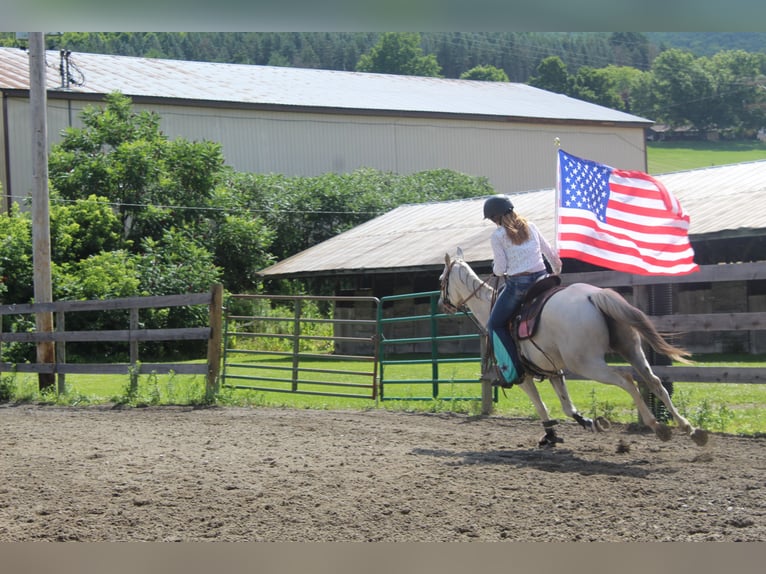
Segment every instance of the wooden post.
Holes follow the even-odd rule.
[[[51,258],[47,147],[47,107],[44,32],[29,32],[30,80],[30,102],[32,121],[33,140],[34,184],[32,202],[33,259],[34,279],[34,298],[36,303],[52,303]],[[37,342],[37,363],[55,363],[55,346],[52,341]],[[36,312],[36,328],[38,332],[53,333],[53,312]],[[54,385],[56,376],[52,373],[39,373],[38,378],[40,390],[51,389]]]
[[[63,340],[56,344],[55,347],[56,364],[62,364],[66,363],[66,344]],[[65,320],[65,311],[57,311],[55,328],[56,332],[62,333],[66,331]],[[59,394],[64,394],[66,391],[66,377],[65,373],[59,372],[57,374],[57,389]]]
[[[139,351],[138,340],[131,336],[129,343],[129,362],[135,367],[139,360]],[[139,309],[135,307],[129,310],[129,327],[131,332],[136,332],[139,328]]]
[[[211,401],[218,390],[218,378],[220,369],[221,355],[222,335],[223,327],[222,323],[223,311],[223,285],[217,284],[212,287],[211,294],[211,300],[209,308],[209,314],[210,336],[208,343],[207,362],[206,397],[208,401]]]
[[[134,338],[134,334],[139,328],[139,309],[135,307],[129,309],[129,329],[131,333],[129,341],[130,382],[130,392],[133,397],[138,391],[139,379],[140,375],[139,370],[139,347],[138,340]]]

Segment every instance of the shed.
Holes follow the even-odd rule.
[[[288,278],[332,276],[365,277],[389,273],[436,272],[442,269],[445,251],[453,252],[460,245],[467,261],[480,268],[490,268],[492,255],[488,239],[496,226],[483,218],[482,208],[485,197],[460,200],[402,206],[262,270],[263,277]],[[690,237],[698,264],[710,264],[731,261],[750,261],[763,259],[766,252],[766,161],[756,161],[666,174],[656,176],[679,201],[690,218]],[[552,244],[555,237],[555,189],[547,189],[513,194],[516,211],[534,222]],[[566,261],[564,271],[576,265],[576,261]]]
[[[588,158],[599,152],[604,162],[630,169],[646,170],[645,129],[652,124],[650,120],[519,83],[491,82],[265,66],[213,63],[50,51],[46,52],[49,144],[59,142],[61,130],[69,126],[80,127],[80,113],[87,104],[99,104],[107,93],[118,91],[132,99],[135,111],[151,110],[161,115],[161,128],[168,137],[220,142],[226,162],[238,171],[304,176],[349,172],[365,167],[403,174],[442,168],[487,178],[498,192],[511,193],[553,185],[553,140],[558,137],[572,152]],[[0,48],[0,178],[5,206],[28,195],[32,188],[32,136],[29,107],[29,55],[20,48]]]
[[[340,295],[370,295],[380,297],[437,290],[446,252],[453,255],[458,247],[462,248],[465,258],[480,275],[487,276],[491,273],[492,256],[489,239],[496,226],[482,218],[483,198],[402,206],[262,270],[264,279],[309,278]],[[690,218],[690,238],[698,265],[712,265],[720,263],[766,261],[766,160],[665,174],[656,176],[678,199]],[[636,301],[630,287],[622,293],[640,307],[645,308],[645,296],[668,298],[667,304],[677,313],[749,312],[766,309],[766,280],[756,279],[712,284],[692,282],[666,285],[667,289],[650,296],[645,292]],[[542,234],[553,243],[555,238],[555,190],[551,188],[512,195],[517,211],[536,223]],[[718,338],[692,333],[684,339],[684,346],[697,352],[719,352],[723,349],[738,348],[757,350],[766,346],[766,333],[742,331]],[[601,269],[573,259],[564,259],[563,274]],[[474,329],[468,324],[463,324],[456,331]]]

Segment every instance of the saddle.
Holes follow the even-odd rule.
[[[549,274],[537,280],[530,288],[525,295],[520,307],[518,315],[513,319],[511,332],[517,340],[523,340],[532,337],[536,332],[539,322],[539,318],[543,308],[552,295],[567,287],[561,285],[561,278],[559,275]]]

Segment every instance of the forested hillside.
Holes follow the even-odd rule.
[[[478,65],[490,65],[504,70],[512,82],[527,82],[543,59],[550,56],[559,56],[572,73],[582,66],[599,68],[612,64],[646,70],[660,51],[671,48],[689,49],[697,56],[708,55],[723,50],[740,49],[751,52],[766,51],[766,34],[754,33],[646,33],[625,32],[609,33],[494,32],[430,32],[421,34],[423,53],[436,55],[444,77],[455,78]],[[143,32],[107,33],[79,33],[67,32],[60,36],[49,36],[47,42],[50,49],[64,48],[75,51],[175,59],[346,70],[354,70],[361,56],[373,47],[382,34],[373,32],[353,33],[298,32],[197,32],[165,33]],[[15,45],[14,33],[0,33],[0,45]]]

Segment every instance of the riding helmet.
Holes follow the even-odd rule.
[[[506,195],[496,195],[489,198],[484,202],[483,210],[485,219],[492,219],[504,215],[513,210],[513,205]]]

